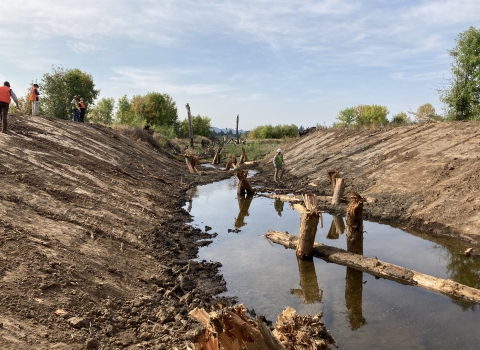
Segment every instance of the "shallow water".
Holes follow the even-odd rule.
[[[412,286],[405,286],[389,280],[376,279],[371,275],[318,259],[311,262],[297,261],[294,251],[266,241],[262,236],[270,229],[298,234],[300,220],[298,212],[292,210],[288,204],[261,197],[238,199],[236,193],[236,179],[230,179],[199,187],[191,191],[192,200],[185,207],[194,217],[193,225],[203,229],[205,225],[211,226],[218,235],[210,246],[200,248],[199,259],[219,261],[223,264],[221,270],[227,283],[228,291],[225,295],[238,297],[238,301],[273,321],[289,305],[302,314],[315,314],[323,310],[325,323],[341,349],[480,349],[480,313],[475,305],[457,301],[443,295]],[[364,255],[377,257],[382,260],[438,277],[449,278],[474,287],[480,287],[480,261],[475,258],[465,258],[454,241],[444,237],[436,239],[422,234],[410,233],[385,225],[364,221]],[[334,217],[323,213],[323,227],[317,231],[316,241],[346,249],[346,234],[331,228]],[[236,228],[240,229],[238,234],[227,230]]]

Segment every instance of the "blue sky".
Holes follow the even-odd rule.
[[[234,127],[236,115],[240,113],[240,127],[245,130],[261,124],[331,125],[340,109],[361,104],[385,104],[390,111],[389,117],[401,111],[416,110],[420,104],[431,103],[441,112],[437,91],[449,76],[450,61],[447,50],[454,47],[456,35],[472,26],[480,28],[480,0],[382,1],[311,0],[297,1],[275,0],[136,0],[59,1],[55,0],[7,0],[0,13],[2,48],[0,52],[0,80],[9,80],[17,94],[27,90],[31,80],[38,80],[56,64],[67,68],[77,68],[92,74],[102,97],[119,97],[156,91],[170,94],[177,103],[180,120],[186,116],[185,103],[189,102],[193,113],[211,117],[214,127]]]

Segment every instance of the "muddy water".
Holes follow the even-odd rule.
[[[228,289],[226,295],[238,297],[238,301],[273,321],[286,306],[294,307],[301,314],[315,314],[323,310],[325,323],[341,349],[480,349],[480,314],[478,306],[454,300],[443,295],[411,286],[405,286],[388,280],[376,279],[370,275],[318,259],[313,262],[297,261],[294,251],[267,242],[261,235],[271,229],[298,234],[299,214],[291,209],[288,205],[265,198],[236,198],[236,180],[230,179],[217,183],[199,187],[192,191],[192,200],[185,207],[194,217],[193,225],[203,229],[205,225],[211,226],[218,236],[211,245],[200,250],[199,259],[219,261],[223,264],[222,270]],[[443,238],[433,238],[420,233],[408,233],[399,229],[377,223],[365,222],[364,254],[435,276],[452,279],[471,286],[480,287],[480,260],[462,257],[461,250],[454,241]],[[318,229],[316,241],[346,249],[345,233],[341,232],[343,219],[323,214],[323,228]],[[227,232],[238,228],[239,232]]]

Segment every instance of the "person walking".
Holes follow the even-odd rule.
[[[3,86],[0,87],[0,118],[2,122],[2,132],[7,134],[7,117],[10,104],[12,99],[14,100],[17,109],[19,109],[19,105],[17,97],[13,91],[10,87],[10,83],[7,81],[5,81]]]
[[[73,120],[78,122],[79,120],[79,108],[78,97],[76,94],[71,102],[71,106],[73,111]]]
[[[37,116],[38,114],[38,105],[39,97],[38,97],[40,94],[38,90],[39,87],[38,84],[33,84],[33,85],[30,89],[30,98],[29,98],[32,104],[32,116]]]
[[[83,98],[80,98],[79,106],[80,110],[79,121],[83,123],[84,123],[84,119],[85,115],[86,106],[84,102]]]
[[[279,147],[276,154],[273,159],[273,164],[275,169],[274,176],[274,181],[277,182],[277,181],[282,179],[284,171],[284,161],[282,151]]]

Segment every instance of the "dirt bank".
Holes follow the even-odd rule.
[[[332,195],[332,189],[327,174],[327,169],[338,169],[346,182],[346,193],[356,191],[362,195],[374,198],[375,202],[365,204],[365,217],[374,220],[405,223],[412,227],[434,233],[453,234],[468,240],[479,241],[480,227],[480,123],[470,122],[453,122],[403,126],[394,128],[358,131],[340,130],[319,130],[302,137],[285,147],[286,176],[282,186],[297,189],[307,186],[311,181],[317,185],[317,192],[322,195]],[[256,180],[257,184],[272,185],[273,170],[270,158],[261,163],[262,173]],[[322,208],[331,212],[345,213],[346,204],[334,208],[327,202],[323,202]]]
[[[197,263],[188,260],[196,256],[198,246],[212,235],[184,225],[190,217],[181,207],[186,189],[195,183],[214,181],[229,175],[212,170],[201,177],[185,174],[185,165],[167,154],[139,141],[133,141],[106,127],[40,117],[9,115],[9,135],[0,134],[0,171],[2,178],[0,189],[0,349],[109,349],[126,348],[165,349],[184,348],[185,342],[196,330],[187,313],[196,306],[209,308],[213,295],[225,289],[224,282],[217,273],[218,265],[210,262]]]

